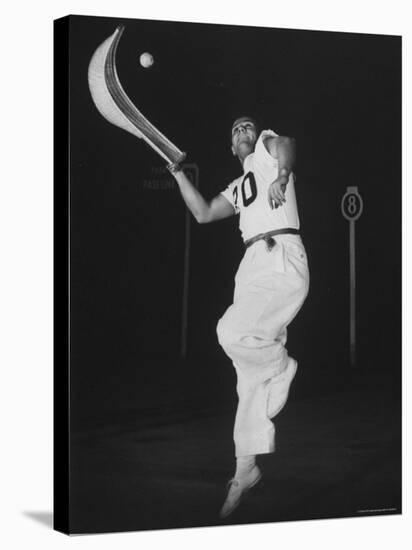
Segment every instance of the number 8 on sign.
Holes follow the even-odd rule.
[[[350,221],[355,221],[359,218],[362,213],[363,209],[363,202],[361,197],[358,192],[358,188],[355,186],[351,186],[353,187],[348,187],[346,192],[342,199],[341,207],[343,216]]]

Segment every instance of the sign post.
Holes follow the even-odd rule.
[[[186,357],[187,351],[187,339],[188,317],[188,306],[189,284],[190,251],[190,242],[191,220],[192,216],[189,210],[186,207],[185,232],[185,244],[184,261],[183,284],[182,313],[181,344],[181,353],[182,357]],[[199,167],[195,164],[191,164],[185,163],[182,167],[186,176],[193,185],[197,188],[199,187]]]
[[[358,190],[358,186],[348,186],[341,202],[341,208],[343,216],[349,221],[349,251],[350,273],[350,363],[353,368],[356,363],[356,269],[355,264],[356,260],[355,237],[355,223],[361,215],[363,210],[363,202]]]

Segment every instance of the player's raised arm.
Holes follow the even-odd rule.
[[[190,181],[178,165],[173,164],[168,166],[169,170],[175,178],[184,201],[198,223],[208,223],[229,217],[235,214],[234,208],[223,195],[219,194],[210,201],[206,201],[202,195]]]
[[[268,151],[274,158],[278,160],[278,177],[270,186],[268,192],[268,200],[271,208],[281,206],[285,201],[285,192],[289,177],[294,168],[296,160],[296,140],[293,138],[282,136],[267,138],[264,143]]]
[[[277,160],[278,158],[279,170],[284,169],[288,170],[289,172],[293,170],[296,159],[296,140],[293,138],[284,136],[268,137],[264,142],[264,143],[269,153]]]

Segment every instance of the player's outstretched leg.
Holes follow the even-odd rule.
[[[219,342],[233,362],[237,376],[237,392],[239,398],[234,429],[235,454],[237,458],[275,452],[275,427],[271,419],[284,407],[288,397],[289,389],[296,372],[297,362],[289,357],[286,349],[287,327],[300,309],[307,295],[309,280],[307,267],[303,260],[295,260],[293,256],[289,256],[289,244],[285,243],[275,248],[269,256],[265,248],[257,249],[255,255],[246,254],[238,271],[234,301],[219,321],[217,331]],[[260,470],[254,465],[242,477],[236,474],[230,482],[228,496],[220,515],[226,516],[238,506],[245,493],[258,482],[261,476]],[[256,270],[256,262],[262,267],[262,276],[252,276]]]

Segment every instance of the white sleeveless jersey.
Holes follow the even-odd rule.
[[[286,202],[277,208],[270,209],[268,198],[268,189],[271,183],[275,181],[278,176],[278,160],[272,157],[262,141],[269,137],[277,137],[276,133],[271,130],[263,130],[256,143],[255,150],[244,161],[244,174],[235,180],[221,193],[233,206],[239,217],[239,227],[244,240],[250,239],[258,234],[284,228],[290,228],[299,229],[299,223],[294,184],[294,174],[290,174],[285,193]]]

